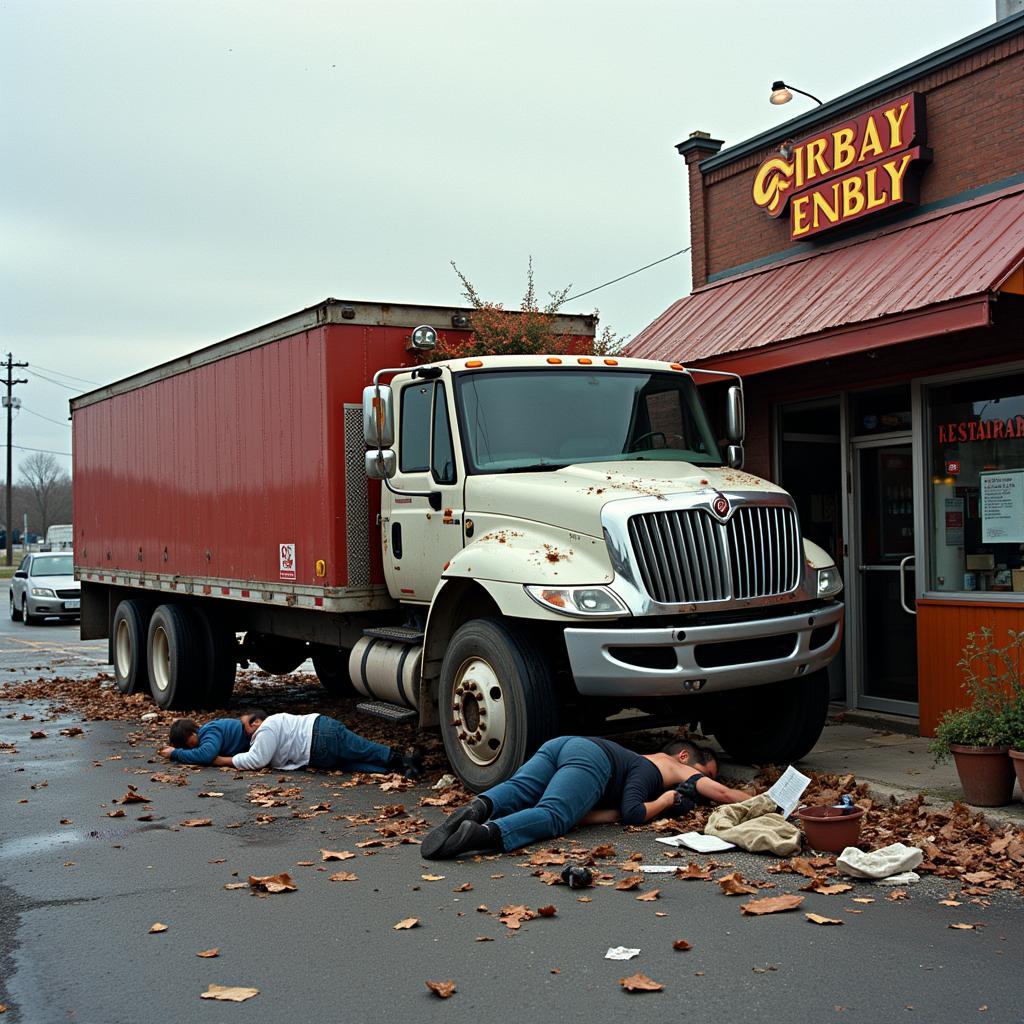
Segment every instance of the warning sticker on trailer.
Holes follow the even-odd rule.
[[[295,553],[296,545],[293,543],[284,543],[279,545],[279,557],[280,579],[287,581],[296,581],[296,560]]]

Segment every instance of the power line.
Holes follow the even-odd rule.
[[[568,302],[580,298],[602,289],[639,273],[691,250],[691,246],[687,246],[679,251],[657,260],[642,267],[583,292],[568,297],[563,301]]]
[[[58,421],[37,412],[22,405],[20,409],[25,412],[54,424],[65,427],[70,427],[70,423],[66,421]]]
[[[47,373],[95,386],[99,386],[99,383],[91,380],[82,378],[49,368],[33,362],[28,365],[35,367]]]
[[[78,394],[82,394],[82,389],[78,387],[74,387],[31,368],[29,372],[34,372],[36,377],[40,379],[61,387]]]
[[[72,453],[31,447],[14,444],[12,443],[11,448],[25,451],[36,452],[72,457]],[[0,449],[8,446],[0,444]]]

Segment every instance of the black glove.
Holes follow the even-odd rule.
[[[696,801],[682,790],[685,783],[675,787],[674,798],[672,808],[673,813],[679,816],[687,815],[693,811],[696,807]]]

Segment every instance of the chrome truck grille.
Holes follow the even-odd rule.
[[[629,533],[633,551],[644,584],[652,600],[664,604],[686,604],[768,597],[787,593],[797,588],[802,572],[802,548],[797,517],[793,508],[778,506],[744,506],[737,509],[725,524],[703,509],[651,512],[630,517]]]

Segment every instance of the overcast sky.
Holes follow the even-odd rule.
[[[570,284],[580,292],[688,245],[684,164],[672,147],[698,128],[733,144],[807,110],[810,100],[775,108],[766,102],[772,79],[782,78],[827,100],[993,22],[995,0],[773,0],[630,0],[362,0],[245,0],[0,0],[0,351],[31,363],[15,428],[15,445],[70,452],[67,397],[307,306],[327,297],[448,305],[462,302],[453,258],[487,299],[517,306],[531,253],[541,293]],[[568,306],[568,311],[600,311],[602,324],[633,336],[691,286],[685,255]]]

